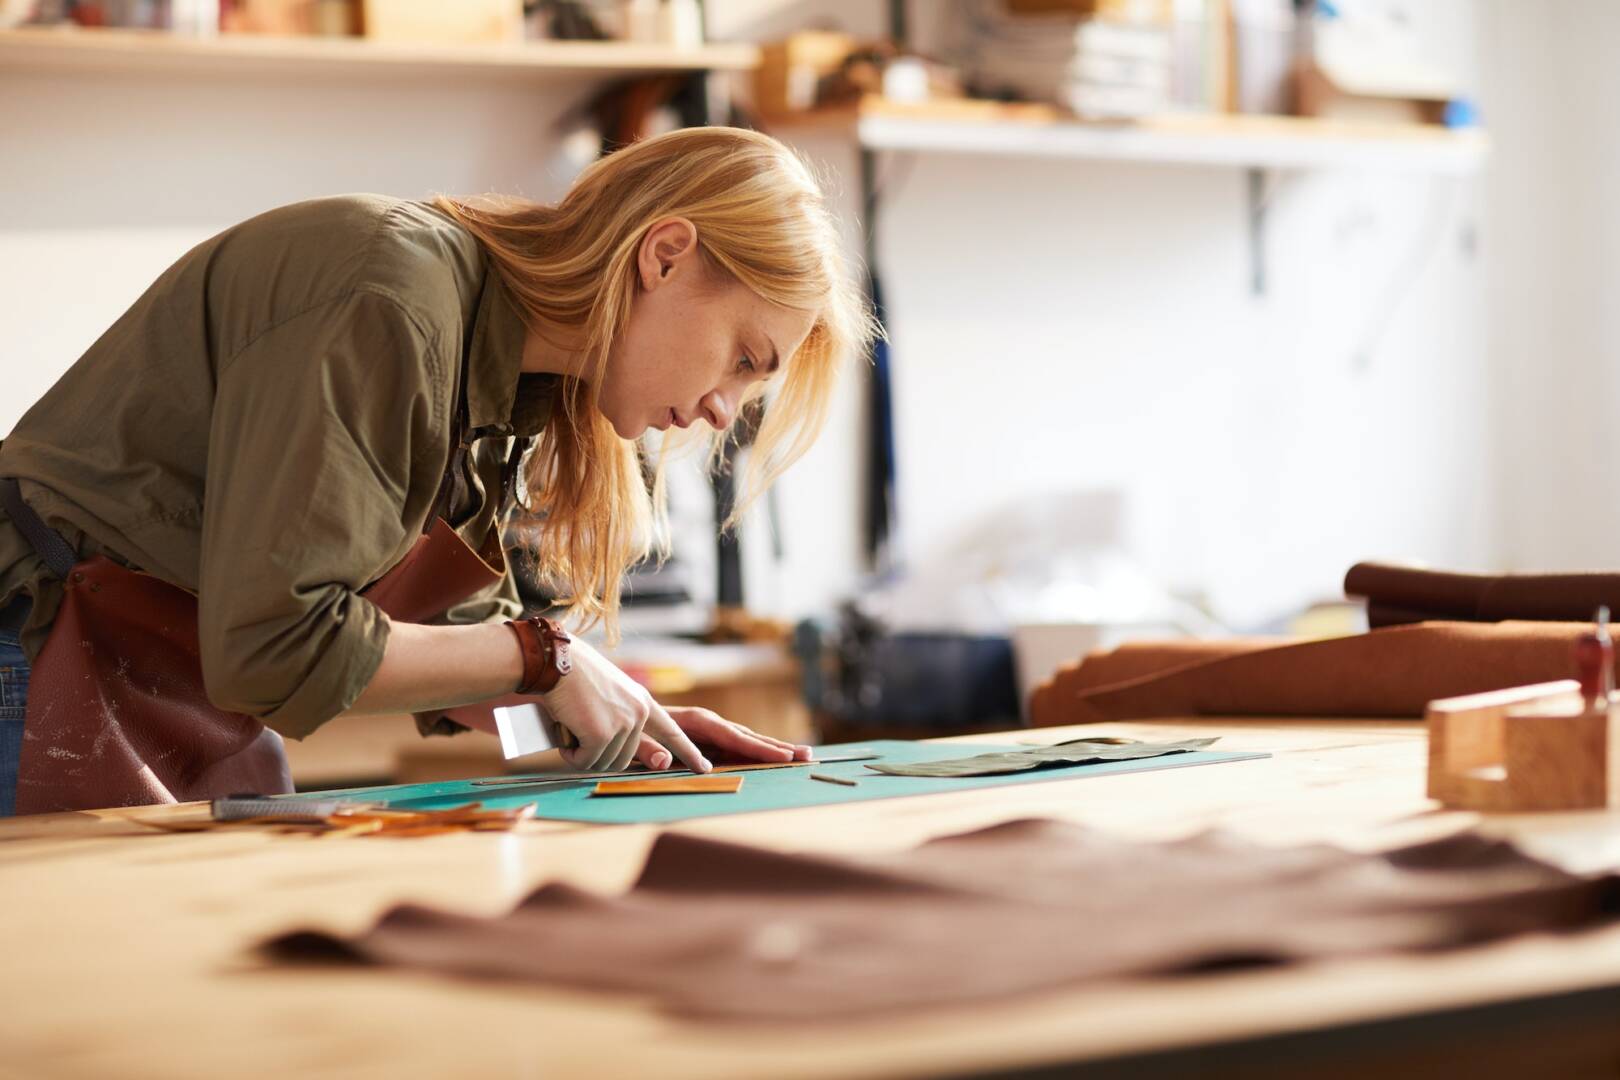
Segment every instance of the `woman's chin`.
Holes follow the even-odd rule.
[[[644,421],[626,421],[610,416],[608,418],[615,431],[623,440],[636,440],[649,429],[649,425]]]

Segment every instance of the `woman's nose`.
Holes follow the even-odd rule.
[[[705,419],[717,431],[724,430],[730,425],[733,415],[733,407],[721,391],[715,390],[706,395],[700,403]]]

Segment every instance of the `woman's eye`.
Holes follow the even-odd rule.
[[[744,355],[738,360],[738,370],[747,373],[752,373],[755,369],[755,364],[748,356]]]

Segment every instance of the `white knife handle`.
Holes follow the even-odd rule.
[[[509,759],[577,744],[571,735],[535,704],[525,704],[494,707],[493,712],[504,758]]]

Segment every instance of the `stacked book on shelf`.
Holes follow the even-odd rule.
[[[1056,103],[1083,117],[1103,119],[1139,117],[1165,111],[1171,104],[1173,43],[1170,23],[1158,19],[1078,14],[1061,3],[1025,5],[1005,0],[967,0],[963,62],[971,83],[981,95]]]
[[[1292,0],[958,0],[962,29],[959,54],[969,84],[986,96],[1044,102],[1066,107],[1084,119],[1129,119],[1162,112],[1241,112],[1278,114],[1292,111],[1289,90],[1299,44]]]

